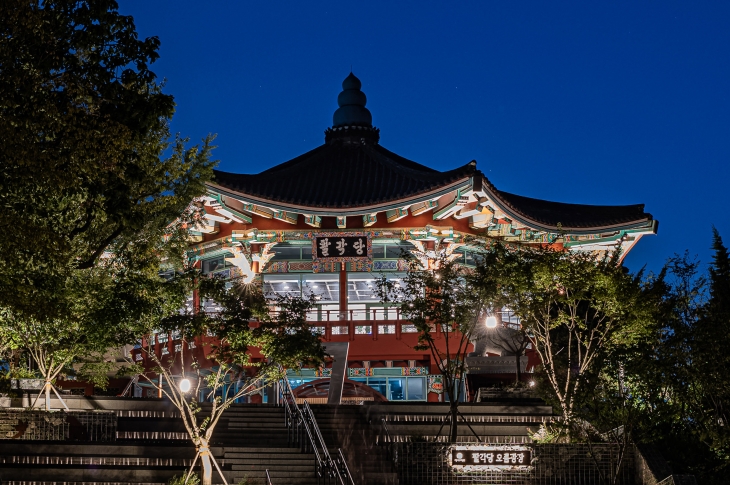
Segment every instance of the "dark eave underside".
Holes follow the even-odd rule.
[[[235,192],[278,203],[322,209],[363,207],[397,201],[433,191],[463,179],[467,179],[476,172],[475,164],[468,164],[450,171],[440,172],[399,156],[376,144],[325,144],[292,160],[253,175],[215,171],[215,184]]]
[[[573,204],[554,202],[526,197],[505,192],[494,189],[495,193],[506,207],[530,220],[552,227],[560,226],[564,228],[588,228],[609,227],[634,224],[653,220],[651,214],[645,213],[643,204],[616,206],[608,206]]]

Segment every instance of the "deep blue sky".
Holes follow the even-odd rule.
[[[471,2],[301,2],[204,2],[200,1],[150,2],[120,0],[120,12],[134,16],[140,36],[159,36],[161,59],[152,66],[178,104],[172,130],[197,140],[209,133],[218,133],[216,154],[222,170],[254,173],[288,160],[323,143],[323,131],[331,124],[342,81],[352,69],[362,81],[374,122],[381,130],[381,145],[407,158],[444,171],[474,160],[497,188],[527,196],[566,202],[596,204],[642,204],[660,223],[658,236],[645,237],[626,258],[629,268],[658,270],[668,256],[686,249],[709,262],[712,223],[730,244],[730,27],[730,2]]]

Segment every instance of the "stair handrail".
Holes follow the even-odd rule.
[[[317,477],[322,478],[336,478],[338,485],[355,485],[343,455],[340,450],[341,466],[332,458],[308,401],[304,401],[302,408],[297,405],[288,377],[284,369],[280,366],[282,374],[281,383],[281,396],[285,409],[285,420],[287,428],[294,426],[291,416],[296,416],[297,425],[302,424],[309,440],[309,443],[315,454]],[[330,476],[324,477],[322,471]],[[345,477],[341,476],[345,472]]]
[[[390,435],[389,430],[387,426],[387,421],[385,417],[384,417],[382,418],[381,419],[382,427],[385,433],[385,437],[387,438],[387,441],[383,441],[389,443],[393,441]]]
[[[320,430],[313,412],[308,402],[305,399],[302,409],[302,413],[305,419],[305,422],[308,422],[314,430],[313,434],[317,442],[312,444],[315,448],[318,446],[322,449],[322,453],[324,456],[324,461],[326,464],[332,478],[336,478],[341,485],[345,485],[339,473],[338,469],[329,453],[328,449]]]
[[[338,471],[346,476],[343,477],[347,479],[347,485],[354,485],[354,481],[353,479],[346,461],[341,449],[342,448],[338,448]],[[342,476],[341,479],[342,482]]]
[[[295,418],[297,427],[303,426],[307,436],[309,444],[313,451],[315,456],[315,472],[319,478],[323,478],[323,472],[327,470],[331,462],[325,446],[324,451],[329,460],[323,460],[316,444],[314,436],[311,429],[300,408],[296,403],[290,383],[285,372],[280,380],[282,385],[281,394],[282,399],[285,409],[285,424],[288,430],[291,427],[293,436],[295,432],[293,428]],[[306,443],[302,443],[304,450],[306,452]]]
[[[266,468],[265,473],[266,473],[267,485],[273,485],[271,479],[268,468],[267,470]]]
[[[354,485],[354,482],[348,468],[340,449],[340,454],[341,464],[346,471],[346,475],[344,478],[343,476],[341,468],[336,461],[332,459],[320,430],[313,412],[308,402],[305,399],[303,407],[303,414],[311,422],[314,433],[322,449],[325,460],[328,464],[334,478],[336,478],[339,485]]]

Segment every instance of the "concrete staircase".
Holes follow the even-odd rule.
[[[526,443],[531,442],[528,431],[537,430],[542,423],[554,420],[551,407],[540,400],[506,400],[477,403],[463,403],[458,407],[462,415],[458,421],[457,442],[477,442],[476,434],[483,443]],[[384,402],[362,406],[366,419],[372,426],[378,437],[378,441],[403,442],[426,439],[443,441],[447,439],[449,430],[448,422],[441,428],[449,409],[447,403],[414,404],[410,403]]]
[[[398,485],[398,479],[387,449],[377,445],[377,434],[363,413],[364,406],[346,405],[314,405],[312,409],[325,441],[329,444],[331,454],[337,453],[341,448],[356,485]]]
[[[273,484],[312,485],[317,484],[314,468],[314,455],[302,453],[298,448],[261,448],[239,447],[225,447],[223,459],[226,467],[229,471],[224,472],[229,483],[237,483],[246,480],[250,483],[266,484],[266,469],[268,469]]]
[[[186,435],[181,420],[170,406],[155,411],[131,410],[119,410],[118,433],[121,438],[114,442],[36,441],[0,440],[0,481],[3,485],[100,484],[163,484],[176,475],[181,475],[189,468],[195,455],[195,451],[189,439],[178,439]],[[211,450],[229,483],[235,484],[245,479],[250,483],[265,483],[267,468],[273,484],[312,485],[316,483],[314,456],[288,444],[282,408],[266,405],[235,405],[225,412],[211,439]],[[214,473],[214,483],[222,482]]]

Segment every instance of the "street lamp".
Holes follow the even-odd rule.
[[[191,388],[191,383],[189,379],[185,378],[184,378],[179,382],[179,386],[180,390],[184,393],[187,393]]]
[[[492,315],[491,315],[486,318],[485,326],[490,329],[496,328],[498,323],[496,317]]]

